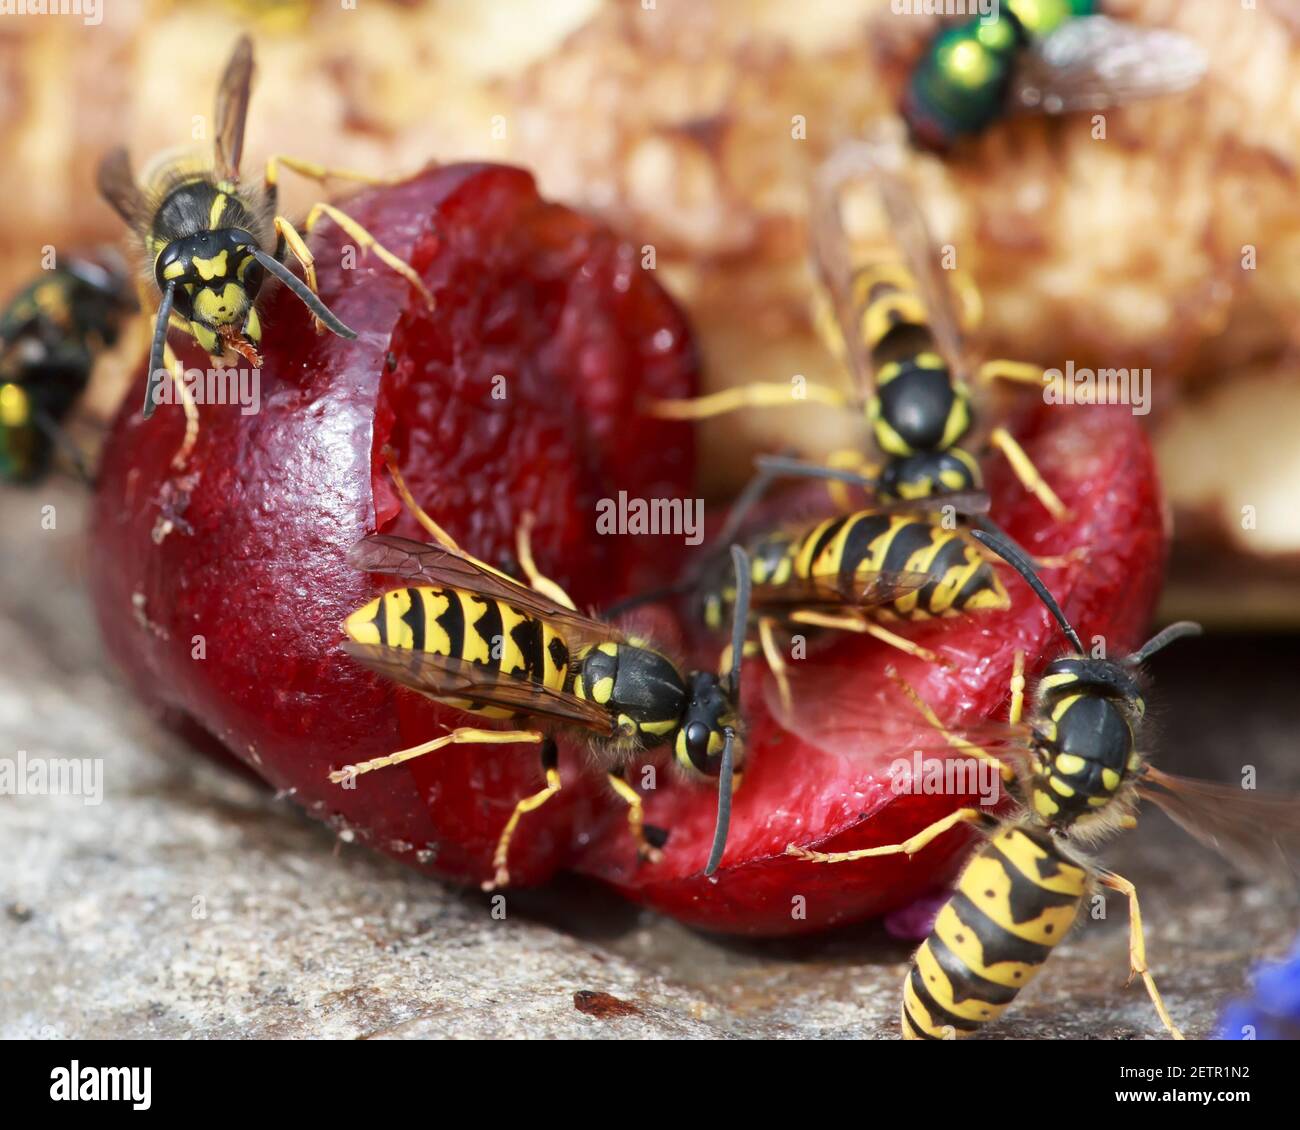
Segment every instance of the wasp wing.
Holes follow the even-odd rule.
[[[389,535],[371,535],[355,543],[348,553],[349,564],[363,571],[399,577],[413,582],[451,586],[503,601],[519,611],[547,620],[563,635],[571,647],[580,642],[622,642],[625,637],[610,625],[583,615],[470,557],[440,546]]]
[[[1193,838],[1213,849],[1247,873],[1256,874],[1262,872],[1293,877],[1295,860],[1300,859],[1300,795],[1259,792],[1233,786],[1171,775],[1148,766],[1138,795],[1156,805]]]
[[[860,395],[869,395],[872,383],[871,363],[861,339],[860,322],[864,304],[854,293],[854,266],[841,210],[846,189],[855,182],[869,185],[879,197],[888,231],[900,250],[902,262],[914,280],[937,348],[959,378],[967,371],[957,309],[948,277],[939,260],[938,248],[911,185],[903,177],[896,148],[885,141],[859,141],[842,144],[821,167],[815,190],[811,237],[818,274],[830,297]]]
[[[805,609],[830,612],[877,607],[890,603],[902,596],[919,590],[936,578],[930,574],[918,571],[862,571],[847,575],[834,573],[816,574],[806,578],[793,578],[786,582],[753,585],[752,604],[756,609]]]
[[[1138,99],[1188,90],[1198,82],[1207,68],[1206,54],[1198,43],[1173,30],[1144,27],[1100,15],[1069,19],[1033,45],[1017,68],[1010,95],[1012,108],[1054,114],[1077,110],[1098,110]]]
[[[235,181],[238,177],[254,68],[252,41],[245,34],[237,42],[225,69],[217,91],[214,114],[214,167],[218,179]]]
[[[138,228],[150,219],[147,201],[135,179],[127,150],[123,147],[117,147],[105,155],[98,166],[97,175],[97,187],[101,195],[129,226]]]
[[[538,718],[550,719],[578,726],[608,736],[613,734],[615,727],[610,714],[596,703],[487,666],[423,651],[401,649],[346,640],[340,645],[348,655],[367,668],[407,688],[437,700],[450,703],[467,702],[475,706],[493,706]]]

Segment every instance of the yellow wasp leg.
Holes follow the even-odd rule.
[[[891,666],[885,672],[896,684],[929,725],[937,731],[951,747],[973,757],[997,765],[1004,781],[1010,782],[1014,776],[1014,769],[987,751],[954,733],[942,723],[929,705],[920,696],[912,686],[900,676]],[[1012,684],[1013,698],[1013,709],[1019,709],[1016,700],[1016,678],[1013,674]],[[1023,667],[1020,674],[1021,695],[1023,696]]]
[[[423,528],[427,531],[437,544],[455,553],[466,556],[457,543],[445,530],[428,515],[413,497],[396,463],[395,456],[391,448],[385,446],[382,452],[390,475],[401,500]]]
[[[1153,1004],[1162,1023],[1174,1039],[1183,1040],[1183,1036],[1169,1015],[1147,964],[1143,929],[1136,888],[1132,882],[1114,872],[1102,872],[1098,877],[1102,884],[1128,898],[1129,904],[1130,932],[1129,952],[1130,956],[1130,983],[1133,976],[1141,976]]]
[[[863,616],[849,615],[836,616],[809,610],[797,610],[790,613],[788,619],[793,622],[869,635],[923,661],[950,668],[951,663],[936,653],[890,631]]]
[[[847,470],[873,479],[877,477],[879,468],[870,462],[862,452],[851,449],[838,449],[831,452],[826,459],[826,466],[838,470]],[[853,498],[849,484],[834,480],[828,480],[827,487],[834,504],[838,509],[848,512],[855,510],[858,505]]]
[[[844,409],[850,405],[849,398],[837,390],[827,386],[809,382],[804,386],[805,396],[795,397],[792,384],[755,382],[726,389],[700,397],[685,399],[662,399],[650,401],[645,408],[646,414],[657,418],[675,420],[698,420],[750,407],[778,407],[804,400],[813,401]]]
[[[1036,469],[1024,450],[1004,427],[996,427],[990,435],[990,444],[1000,450],[1007,459],[1017,477],[1028,492],[1036,496],[1056,521],[1063,522],[1070,518],[1070,512]]]
[[[435,543],[468,560],[487,571],[514,583],[514,579],[464,550],[414,499],[397,465],[392,448],[386,445],[381,451],[391,478],[402,502],[426,531],[431,535]]]
[[[436,739],[387,755],[343,767],[330,773],[329,778],[332,783],[339,784],[353,780],[358,776],[377,770],[397,765],[453,744],[497,744],[538,743],[545,740],[545,735],[537,731],[525,730],[518,731],[492,730],[463,727]]]
[[[662,859],[662,852],[646,840],[644,833],[644,811],[642,799],[635,789],[620,775],[621,771],[608,773],[608,780],[611,787],[615,792],[628,806],[627,818],[630,831],[637,844],[638,854],[641,858],[651,863],[659,863]]]
[[[328,203],[318,202],[310,210],[304,225],[305,230],[309,235],[322,215],[331,219],[364,250],[372,250],[380,260],[410,283],[421,294],[430,310],[436,306],[434,298],[412,267],[380,244],[369,232],[350,216]]]
[[[985,817],[977,808],[962,808],[935,822],[902,843],[838,853],[823,853],[809,850],[792,843],[786,845],[785,854],[810,862],[823,863],[838,863],[879,856],[898,854],[914,855],[936,838],[959,824],[980,822]]]
[[[405,179],[404,175],[379,176],[354,170],[327,167],[300,159],[281,155],[273,155],[268,159],[265,175],[265,183],[269,186],[276,186],[278,182],[278,166],[282,165],[308,179],[323,183],[330,179],[339,179],[374,185],[395,184]]]
[[[787,665],[776,640],[775,633],[776,622],[772,617],[759,617],[758,624],[759,636],[763,655],[777,685],[783,711],[789,717],[792,707],[792,697],[788,679]]]
[[[970,275],[963,271],[955,270],[951,272],[952,289],[958,300],[958,316],[960,328],[966,332],[972,331],[983,322],[984,308],[981,294]]]
[[[535,520],[532,512],[525,512],[516,533],[517,550],[520,566],[531,588],[571,610],[576,610],[576,606],[565,590],[556,582],[543,574],[536,568],[531,549],[531,530]]]
[[[284,240],[286,246],[298,261],[302,267],[306,284],[313,294],[319,294],[314,258],[303,239],[288,219],[278,215],[273,218],[276,234]],[[319,317],[313,314],[313,322],[317,333],[323,333],[326,327]]]
[[[995,380],[1005,380],[1031,384],[1041,387],[1044,383],[1044,369],[1031,363],[1019,362],[1007,359],[990,359],[977,366],[975,377],[978,383],[989,383]]]
[[[179,361],[169,344],[164,344],[164,365],[168,370],[183,408],[186,423],[183,439],[172,459],[171,466],[178,471],[183,470],[196,443],[199,430],[199,415],[197,406],[184,381]]]
[[[1014,652],[1013,673],[1010,681],[1011,701],[1009,712],[1009,722],[1013,725],[1017,725],[1022,718],[1025,687],[1026,686],[1024,673],[1025,661],[1024,652],[1018,649]]]
[[[542,746],[541,757],[546,783],[541,790],[518,801],[499,839],[493,856],[494,878],[481,884],[481,890],[490,891],[509,885],[509,874],[507,866],[509,847],[522,816],[540,807],[560,791],[561,781],[558,769],[558,752],[553,740],[545,739]]]

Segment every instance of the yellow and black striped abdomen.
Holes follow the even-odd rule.
[[[852,588],[854,578],[876,573],[916,572],[931,576],[930,582],[874,610],[880,616],[907,619],[950,617],[972,612],[1009,608],[1009,599],[999,577],[979,551],[978,546],[957,529],[948,529],[913,515],[885,514],[867,510],[826,520],[793,543],[790,549],[793,576],[824,581],[835,580],[843,590]]]
[[[347,635],[356,642],[431,653],[493,668],[503,673],[556,690],[565,689],[569,674],[570,649],[558,633],[543,620],[517,610],[505,602],[453,587],[418,586],[394,589],[374,599],[347,617],[343,625]],[[508,711],[456,702],[459,707],[492,717],[509,717]]]
[[[1090,883],[1087,870],[1061,853],[1060,847],[1044,828],[1021,824],[1003,827],[969,863],[959,879],[955,893],[939,913],[932,932],[916,953],[903,990],[902,1027],[904,1039],[964,1038],[999,1016],[1036,974],[1072,924]]]

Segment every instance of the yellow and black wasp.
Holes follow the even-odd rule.
[[[994,744],[949,730],[911,687],[895,676],[902,690],[951,751],[995,763],[1016,806],[1005,817],[977,807],[961,808],[900,844],[839,853],[820,853],[790,844],[786,853],[816,863],[834,863],[892,854],[913,854],[961,823],[984,827],[989,837],[966,866],[930,934],[915,955],[903,990],[902,1033],[908,1039],[962,1038],[974,1034],[1005,1011],[1070,930],[1085,899],[1100,885],[1124,895],[1129,904],[1131,973],[1142,978],[1162,1023],[1175,1038],[1181,1038],[1163,1003],[1147,961],[1137,891],[1129,879],[1093,864],[1083,852],[1088,845],[1135,826],[1138,801],[1149,800],[1200,841],[1253,867],[1282,861],[1300,840],[1300,797],[1247,793],[1237,788],[1171,776],[1153,767],[1140,743],[1146,704],[1140,680],[1142,664],[1174,640],[1202,632],[1199,625],[1181,621],[1162,630],[1131,655],[1118,659],[1091,657],[1027,558],[1012,544],[985,530],[971,535],[1014,567],[1046,606],[1068,640],[1072,651],[1048,663],[1034,690],[1027,719],[1022,721],[1025,694],[1024,655],[1017,652],[1011,685],[1010,734]]]
[[[981,489],[978,461],[964,445],[975,423],[956,302],[923,215],[898,171],[893,148],[881,141],[843,143],[820,168],[814,186],[809,225],[813,266],[832,317],[819,320],[835,351],[846,360],[856,387],[856,399],[822,385],[799,385],[802,399],[860,410],[884,460],[878,468],[858,452],[835,453],[832,464],[862,470],[877,496],[884,500],[912,500]],[[842,214],[845,193],[858,182],[867,184],[881,202],[897,255],[854,263]],[[735,387],[694,400],[660,401],[649,406],[651,414],[672,419],[700,419],[745,407],[789,405],[794,399],[793,385],[760,383]],[[1005,427],[993,427],[988,442],[1005,455],[1020,480],[1059,521],[1068,515],[1064,506]],[[990,359],[974,369],[978,383],[1002,378],[1041,384],[1043,371],[1035,365]],[[963,291],[967,325],[977,319],[978,296],[967,286]]]
[[[87,258],[71,258],[26,285],[0,313],[0,480],[9,483],[32,483],[43,477],[56,450],[62,452],[83,478],[88,478],[78,449],[63,429],[64,422],[86,389],[97,355],[115,344],[124,323],[137,309],[131,284],[114,266]]]
[[[919,621],[1006,610],[1011,600],[991,563],[958,522],[927,513],[926,505],[906,501],[832,515],[809,524],[769,531],[743,541],[751,563],[749,607],[756,624],[759,643],[788,710],[791,698],[782,651],[775,641],[775,631],[800,625],[866,634],[928,662],[945,662],[935,653],[885,628],[881,621]],[[684,587],[694,593],[700,620],[713,631],[735,612],[736,586],[714,560]],[[945,504],[974,519],[987,507],[987,497],[975,491],[945,496]],[[755,493],[749,489],[735,504],[719,537],[719,544],[730,544]],[[759,457],[758,484],[769,470],[779,473],[787,462],[777,457]],[[827,469],[828,476],[853,480],[857,477]]]
[[[280,165],[320,182],[332,177],[379,184],[384,179],[353,171],[330,169],[282,155],[269,158],[262,187],[240,183],[239,170],[254,67],[252,41],[241,36],[226,67],[217,92],[214,116],[214,156],[211,162],[194,155],[163,156],[146,172],[142,187],[137,183],[125,148],[108,153],[99,167],[98,182],[102,195],[134,231],[161,299],[157,310],[143,412],[148,418],[157,406],[157,388],[175,365],[166,338],[171,327],[190,335],[215,359],[236,354],[259,366],[262,328],[255,303],[267,274],[274,277],[293,292],[313,314],[317,326],[347,339],[356,337],[318,298],[314,260],[305,242],[291,222],[276,212]],[[304,228],[309,234],[322,216],[330,218],[356,242],[410,282],[432,307],[434,300],[413,269],[378,243],[361,225],[333,205],[317,202],[309,212]],[[306,282],[298,279],[283,262],[286,250],[301,264]]]
[[[534,567],[525,524],[520,531],[519,558],[531,588],[465,553],[412,499],[395,467],[389,464],[400,495],[437,544],[381,535],[364,538],[353,547],[349,559],[360,570],[404,579],[411,584],[384,593],[346,617],[344,650],[361,664],[407,688],[463,710],[492,717],[521,717],[587,731],[595,761],[605,769],[610,785],[628,807],[628,820],[642,857],[655,861],[662,839],[644,825],[641,797],[625,778],[627,766],[642,754],[671,743],[675,764],[689,780],[718,780],[718,818],[706,874],[714,873],[725,850],[733,787],[744,760],[739,703],[749,568],[743,549],[732,549],[739,590],[732,646],[726,653],[724,676],[705,671],[687,672],[648,642],[577,612],[566,593]],[[552,798],[561,788],[556,742],[547,728],[506,729],[459,728],[430,742],[333,772],[335,783],[457,744],[539,744],[546,787],[518,802],[499,839],[493,861],[495,876],[483,889],[507,885],[509,848],[520,818]]]

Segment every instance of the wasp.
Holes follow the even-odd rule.
[[[394,464],[389,467],[401,497],[434,540],[433,545],[386,535],[366,536],[351,549],[350,562],[360,570],[404,579],[409,584],[386,592],[350,614],[343,623],[343,650],[359,663],[410,690],[465,711],[498,718],[521,716],[534,722],[530,728],[500,730],[463,727],[420,745],[333,772],[335,784],[457,744],[539,744],[545,786],[517,803],[498,840],[493,860],[494,878],[482,885],[486,891],[509,884],[509,849],[520,820],[561,791],[554,728],[586,731],[594,761],[604,769],[610,786],[627,805],[629,825],[642,858],[657,861],[664,837],[644,824],[641,797],[625,778],[628,764],[645,753],[670,744],[675,765],[688,780],[718,782],[717,826],[705,873],[714,874],[725,850],[732,796],[744,761],[739,702],[749,568],[743,549],[732,549],[738,592],[732,644],[723,655],[724,674],[685,670],[646,640],[579,613],[562,587],[535,570],[525,522],[520,528],[518,558],[530,584],[526,586],[465,552],[413,500]]]
[[[942,151],[961,138],[982,133],[1004,117],[1021,112],[1056,114],[1079,110],[1098,110],[1142,98],[1182,92],[1196,85],[1206,69],[1206,55],[1197,43],[1174,31],[1141,27],[1099,14],[1097,0],[1003,0],[993,13],[939,29],[912,71],[904,91],[901,112],[916,142]]]
[[[1139,801],[1154,803],[1193,836],[1222,853],[1259,865],[1279,862],[1300,840],[1300,797],[1243,793],[1241,789],[1171,776],[1150,764],[1142,739],[1146,702],[1141,680],[1143,664],[1174,640],[1202,633],[1198,624],[1183,621],[1167,627],[1123,658],[1092,657],[1025,555],[999,535],[978,529],[971,535],[1010,564],[1041,600],[1069,643],[1070,651],[1049,662],[1034,689],[1026,718],[1024,654],[1016,652],[1011,682],[1010,733],[999,742],[976,743],[946,727],[912,687],[893,675],[906,696],[950,749],[996,765],[1013,805],[1003,817],[975,806],[959,809],[902,843],[843,853],[819,853],[790,844],[786,853],[821,864],[903,853],[911,856],[954,827],[967,823],[985,830],[988,839],[968,863],[924,944],[918,949],[905,982],[901,1018],[904,1039],[966,1038],[999,1017],[1037,973],[1071,928],[1085,899],[1100,885],[1128,899],[1130,973],[1141,978],[1163,1025],[1176,1038],[1183,1038],[1164,1005],[1147,960],[1137,889],[1131,881],[1092,862],[1086,847],[1135,826]]]
[[[1009,609],[1010,600],[1003,583],[981,549],[953,519],[959,502],[964,515],[975,518],[987,505],[987,496],[977,492],[945,496],[954,513],[936,519],[922,504],[904,502],[834,514],[807,525],[765,531],[744,542],[751,564],[748,604],[756,622],[758,642],[779,689],[784,709],[792,705],[784,658],[776,640],[777,628],[798,625],[866,634],[927,662],[946,663],[939,655],[885,628],[881,621],[922,621]],[[734,615],[738,589],[715,559],[682,587],[694,593],[698,617],[710,630],[719,631],[728,615]],[[718,537],[719,544],[729,544],[751,499],[739,497]],[[777,457],[760,457],[758,482],[767,472],[780,473],[786,462]],[[831,472],[836,479],[855,480],[855,476]]]
[[[314,258],[291,221],[276,212],[280,166],[321,182],[333,177],[368,183],[385,183],[384,179],[353,171],[332,169],[280,155],[269,158],[261,187],[240,182],[239,170],[254,69],[252,42],[245,35],[237,42],[219,83],[214,112],[214,153],[211,162],[189,155],[160,157],[138,185],[125,148],[107,153],[98,170],[99,191],[134,232],[160,299],[156,312],[143,414],[149,418],[156,407],[158,386],[176,366],[167,341],[170,328],[190,335],[214,360],[237,356],[260,366],[262,329],[256,303],[267,275],[279,280],[310,310],[317,326],[349,340],[357,336],[318,297]],[[332,220],[355,241],[408,281],[432,307],[434,300],[414,270],[376,241],[360,224],[335,206],[320,201],[310,209],[304,227],[308,235],[323,216]],[[305,280],[300,280],[283,261],[289,251],[301,266]]]
[[[964,285],[960,305],[939,259],[924,216],[896,168],[896,153],[882,141],[861,142],[841,145],[820,168],[814,184],[810,223],[812,262],[826,306],[818,323],[834,351],[846,361],[857,392],[852,396],[812,383],[802,387],[805,399],[860,412],[883,460],[879,467],[859,452],[836,452],[831,458],[832,466],[856,468],[881,500],[917,500],[982,489],[980,467],[966,443],[976,424],[960,327],[974,325],[980,315],[978,294]],[[843,196],[854,182],[867,182],[882,205],[897,253],[855,264],[842,217]],[[674,419],[699,419],[748,406],[776,406],[792,402],[792,386],[759,382],[729,389],[694,400],[664,400],[648,406],[653,415]],[[994,427],[987,436],[990,445],[1004,454],[1020,481],[1058,521],[1068,517],[1067,509],[1005,427]],[[1042,385],[1043,369],[1023,362],[987,360],[973,370],[977,383],[1006,379]],[[800,473],[791,463],[785,473]]]
[[[137,309],[131,285],[115,267],[86,258],[71,258],[28,283],[0,313],[0,480],[11,483],[37,482],[48,469],[55,450],[61,450],[83,478],[88,478],[78,449],[62,426],[88,385],[96,357],[116,343],[124,323]]]

